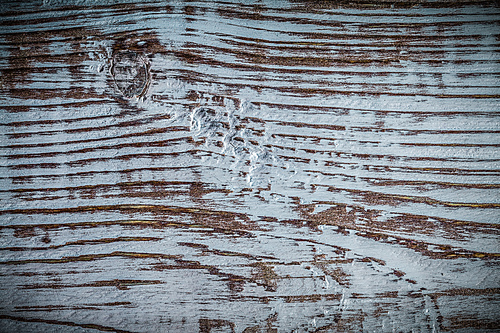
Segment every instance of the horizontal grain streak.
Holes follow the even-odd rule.
[[[178,259],[182,256],[176,255],[171,255],[155,253],[129,252],[119,251],[115,251],[111,253],[93,254],[74,256],[70,257],[70,256],[60,258],[50,259],[32,259],[20,260],[4,261],[0,262],[0,265],[21,265],[34,263],[57,264],[73,262],[85,262],[114,257],[129,258],[146,259],[150,258],[161,259]]]
[[[35,323],[42,323],[61,326],[80,327],[85,329],[89,329],[101,331],[105,332],[126,333],[133,333],[135,332],[113,328],[113,327],[94,324],[74,323],[76,322],[53,320],[48,319],[30,318],[20,317],[2,314],[0,314],[0,319],[6,320],[10,320],[22,322]]]
[[[341,188],[334,186],[319,184],[312,184],[312,186],[325,187],[332,192],[346,192],[358,196],[362,201],[373,204],[392,205],[397,205],[405,203],[421,203],[433,206],[456,207],[462,207],[482,209],[487,208],[492,208],[496,209],[500,208],[500,204],[494,203],[482,203],[441,201],[429,197],[409,195],[391,194],[387,193],[364,190]]]
[[[217,217],[226,217],[248,219],[247,215],[243,213],[196,208],[190,208],[175,206],[151,205],[103,205],[99,206],[85,206],[62,208],[43,208],[21,209],[8,209],[0,211],[0,215],[11,214],[23,214],[50,214],[73,213],[96,212],[113,210],[127,212],[144,212],[172,214],[186,214],[203,215]]]
[[[57,245],[52,245],[44,247],[8,247],[0,248],[0,250],[5,251],[35,251],[46,250],[57,249],[68,246],[78,246],[91,245],[106,244],[118,242],[152,242],[161,240],[163,238],[153,237],[118,237],[116,238],[90,239],[88,240],[79,240]]]

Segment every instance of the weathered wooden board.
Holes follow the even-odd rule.
[[[0,103],[1,107],[0,178],[0,332],[487,332],[500,330],[499,263],[500,153],[500,7],[496,1],[215,1],[128,1],[47,0],[2,2],[0,6]]]

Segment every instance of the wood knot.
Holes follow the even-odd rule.
[[[150,66],[146,57],[133,51],[119,51],[113,56],[111,70],[111,74],[113,77],[117,90],[127,99],[142,97],[146,92],[150,82]]]

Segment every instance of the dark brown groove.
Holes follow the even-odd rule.
[[[264,259],[275,260],[279,260],[275,257],[271,256],[253,255],[245,253],[237,252],[232,251],[211,249],[206,245],[202,244],[185,242],[178,242],[178,245],[185,246],[193,248],[198,249],[203,253],[212,253],[216,255],[229,256],[234,256],[243,257],[252,260],[260,260]]]
[[[39,311],[46,312],[66,310],[100,310],[99,306],[100,307],[105,307],[122,306],[131,307],[133,304],[130,302],[113,302],[109,303],[88,303],[83,305],[77,306],[52,305],[40,306],[34,305],[36,306],[16,306],[14,312],[32,312]]]
[[[169,147],[182,144],[183,143],[194,143],[193,137],[189,136],[187,137],[183,137],[158,141],[143,141],[117,144],[105,146],[101,146],[77,149],[78,150],[66,150],[62,152],[54,152],[32,153],[18,154],[0,155],[0,158],[6,158],[10,160],[18,159],[51,157],[65,155],[70,155],[88,153],[97,151],[130,148],[159,147]],[[135,132],[133,135],[126,135],[130,137],[135,136]],[[99,139],[95,141],[102,141]]]
[[[356,43],[356,47],[360,49],[364,47],[363,51],[373,56],[402,60],[412,60],[421,63],[433,61],[437,59],[442,60],[441,57],[447,54],[452,53],[456,55],[468,55],[473,50],[465,50],[466,47],[474,49],[484,47],[484,45],[472,44],[462,44],[460,49],[449,52],[436,45],[421,43],[419,47],[432,47],[436,50],[416,50],[412,51],[411,55],[400,55],[401,49],[395,48],[394,43],[380,43],[372,44]],[[272,41],[260,41],[242,42],[229,39],[220,39],[237,48],[249,47],[264,52],[271,50],[290,53],[290,58],[296,58],[292,54],[312,53],[315,57],[310,57],[311,61],[322,55],[331,55],[331,50],[326,47],[339,47],[350,48],[354,45],[348,43],[332,42],[304,42],[300,43],[296,42]],[[338,55],[348,55],[349,53],[345,51],[339,51]],[[455,60],[444,60],[444,64],[450,61],[457,61]],[[332,60],[336,60],[340,58],[326,58]],[[429,85],[432,87],[438,87],[438,85]],[[469,61],[473,59],[464,59],[464,61]],[[403,85],[395,83],[394,85],[397,86]],[[424,56],[434,56],[432,57],[424,58]],[[446,87],[459,87],[451,85]],[[397,45],[404,48],[403,42],[402,45]],[[414,86],[412,83],[407,86]]]
[[[292,8],[280,7],[272,7],[272,2],[269,6],[263,7],[267,10],[293,14],[306,12],[310,9],[330,9],[332,14],[336,15],[341,14],[348,16],[366,16],[366,14],[353,12],[346,12],[344,11],[336,12],[332,10],[351,9],[386,9],[394,5],[404,7],[396,7],[396,9],[408,9],[417,4],[426,8],[444,9],[449,8],[462,8],[468,6],[473,6],[490,7],[493,9],[498,9],[498,4],[495,0],[465,1],[440,1],[436,2],[420,1],[400,1],[402,0],[384,1],[376,4],[368,1],[337,1],[333,3],[325,3],[307,0],[296,0]],[[125,4],[101,5],[97,4],[92,8],[96,11],[102,11],[105,13],[110,10],[113,12],[122,12],[131,14],[146,12],[171,13],[173,8],[169,6],[163,6],[140,2],[130,2]],[[446,14],[442,12],[434,13],[409,13],[404,11],[386,12],[370,12],[370,16],[395,17],[445,17],[458,15],[455,13]],[[73,10],[77,12],[85,11],[89,7],[81,6],[60,6],[55,8],[45,9],[38,7],[34,10],[25,10],[22,14],[51,14],[55,11],[62,11]],[[192,4],[193,9],[213,8],[213,2],[204,0],[198,2],[205,5],[203,6]],[[1,12],[0,17],[19,16],[19,11]],[[235,6],[234,2],[224,1],[218,1],[219,4],[229,6]],[[462,16],[489,15],[495,15],[490,13],[481,14],[467,13],[463,13]],[[64,19],[65,16],[55,15],[55,20]],[[243,4],[239,4],[237,9],[245,8]],[[255,11],[255,7],[247,6],[245,7]]]
[[[98,281],[88,283],[78,284],[60,284],[56,283],[38,284],[33,284],[25,285],[21,286],[21,289],[60,289],[69,288],[108,287],[115,287],[120,290],[128,290],[130,286],[143,285],[152,285],[161,284],[164,282],[157,280],[128,280],[114,279],[116,280]]]
[[[15,121],[10,122],[6,123],[0,123],[0,126],[15,127],[25,127],[37,125],[45,125],[66,124],[70,124],[74,122],[86,121],[91,120],[113,119],[118,115],[114,114],[109,114],[107,115],[102,115],[85,117],[71,118],[55,119],[37,120]],[[37,108],[39,107],[34,107]]]
[[[361,39],[354,44],[350,43],[345,39],[337,40],[324,39],[319,41],[310,41],[306,39],[299,41],[293,41],[285,39],[281,40],[277,39],[273,40],[259,38],[217,33],[206,32],[212,36],[225,43],[239,47],[265,48],[287,51],[309,50],[312,51],[329,51],[328,47],[349,48],[355,46],[363,51],[383,52],[391,54],[395,51],[403,50],[409,46],[408,42],[410,41],[411,37],[405,41],[392,42],[381,40],[374,43],[366,43]],[[443,45],[429,42],[424,39],[419,41],[411,40],[411,46],[430,48],[433,50],[415,50],[416,53],[411,55],[431,54],[440,55],[448,54],[445,50],[441,50]],[[452,46],[446,45],[443,46],[454,48],[452,53],[463,54],[467,54],[463,50],[468,49],[472,50],[487,46],[492,47],[497,45],[493,43],[485,44],[480,44],[476,39],[472,41],[463,41]],[[410,59],[409,55],[401,56],[398,52],[397,56],[401,59]],[[357,37],[356,32],[346,36]]]
[[[324,201],[315,201],[311,206],[303,205],[298,205],[298,209],[305,220],[298,220],[295,222],[301,226],[304,222],[309,226],[315,230],[319,224],[329,224],[354,230],[383,232],[390,233],[397,231],[407,230],[412,233],[430,234],[436,230],[441,230],[441,232],[448,233],[456,240],[460,240],[457,235],[463,232],[470,233],[474,232],[487,234],[500,235],[500,224],[494,223],[483,223],[461,220],[456,220],[443,218],[436,216],[418,215],[406,213],[400,213],[386,221],[378,221],[376,217],[383,212],[382,210],[370,209],[357,205],[348,205],[343,203]],[[321,213],[311,214],[309,210],[317,204],[328,205],[332,207]],[[356,223],[357,219],[363,219],[369,224],[360,225]],[[352,213],[348,213],[346,208],[350,209]],[[433,220],[437,223],[428,222]],[[445,235],[444,238],[450,238]]]
[[[334,74],[347,76],[355,74],[356,76],[373,78],[378,76],[385,77],[392,75],[404,75],[408,73],[401,71],[394,71],[397,67],[391,68],[391,71],[364,71],[348,70],[337,68],[327,70],[319,68],[301,69],[297,69],[289,67],[284,67],[279,69],[281,74],[307,74],[330,75]],[[453,114],[457,113],[466,114],[477,114],[486,115],[497,114],[497,112],[484,112],[478,111],[474,112],[468,111],[435,111],[421,110],[417,111],[405,110],[375,110],[339,107],[341,108],[309,105],[302,107],[308,107],[313,109],[320,108],[325,110],[329,109],[350,110],[356,111],[391,112],[434,114]],[[193,70],[179,70],[177,77],[187,82],[197,82],[212,83],[217,79],[221,80],[227,77],[210,75]],[[243,66],[239,70],[246,70],[256,72],[252,68],[264,73],[269,72],[275,73],[277,71],[273,68],[261,67],[257,65],[251,66],[247,64],[239,63],[238,65]],[[500,73],[496,72],[484,72],[482,73],[456,73],[457,77],[482,76],[486,75],[491,76],[500,77]],[[263,101],[255,101],[254,104],[259,105],[286,105]],[[266,82],[267,80],[260,77],[251,76],[250,81]],[[414,72],[414,74],[423,75],[435,74],[440,75],[444,73]],[[341,84],[352,85],[365,85],[362,83],[354,83],[344,82]],[[234,63],[228,63],[225,65],[219,64],[218,66],[234,67]],[[300,84],[299,80],[295,81],[290,78],[289,83]],[[400,84],[396,83],[390,86],[409,86],[406,84]],[[160,72],[157,73],[159,79],[163,79]],[[324,86],[325,82],[320,80],[318,83]],[[287,105],[290,107],[300,107],[300,105]],[[422,85],[416,84],[415,87],[422,88]],[[378,84],[369,84],[371,85],[378,86]],[[437,88],[442,88],[439,84]]]
[[[158,141],[147,141],[117,144],[104,146],[84,148],[76,150],[67,150],[63,152],[52,152],[34,153],[16,154],[0,155],[0,157],[11,159],[38,158],[85,153],[96,151],[128,148],[132,147],[136,148],[149,147],[168,147],[182,143],[196,143],[191,136],[177,138]],[[134,133],[116,137],[108,138],[91,139],[78,141],[73,141],[25,145],[21,144],[7,147],[8,148],[28,148],[33,147],[56,146],[67,144],[106,141],[121,138],[158,134],[164,131],[168,132],[173,131],[185,131],[185,128],[179,129],[169,129],[150,130],[143,133]],[[415,143],[399,142],[394,145],[417,147],[421,146],[440,147],[475,147],[479,148],[496,147],[500,147],[500,144],[478,143],[474,144],[456,143]],[[299,150],[309,153],[317,153],[326,154],[330,156],[335,155],[339,156],[343,153],[335,150],[317,150],[309,148],[300,148]],[[335,126],[307,124],[299,123],[294,126],[301,127],[323,128],[333,130],[345,130],[345,128]],[[282,149],[295,151],[297,148],[283,146],[271,145],[264,145],[269,148],[273,147]],[[273,134],[271,136],[279,136],[286,137],[286,136],[299,137],[297,135],[277,134]],[[413,159],[431,159],[438,160],[429,157],[413,157]],[[358,141],[360,143],[379,144],[382,142],[372,142]],[[312,136],[308,138],[318,139],[318,137]],[[292,157],[282,156],[286,159]],[[391,158],[397,158],[397,156],[391,156]]]
[[[445,290],[440,292],[429,294],[429,296],[439,298],[437,297],[456,296],[462,296],[485,295],[495,295],[500,294],[500,288],[486,288],[482,289],[466,288],[456,288],[458,289],[453,289]]]
[[[134,333],[136,332],[122,330],[114,328],[113,327],[94,324],[81,324],[73,322],[67,321],[52,320],[48,319],[29,318],[12,316],[10,315],[0,314],[0,319],[31,323],[43,323],[47,324],[65,326],[86,328],[87,329],[94,329],[100,331],[106,332],[125,333]]]
[[[229,68],[248,71],[250,72],[275,73],[276,70],[272,67],[266,67],[261,64],[239,63],[230,63],[204,57],[199,54],[195,54],[184,50],[179,51],[173,51],[176,57],[188,63],[193,64],[201,63],[217,67]],[[299,69],[288,67],[280,67],[280,73],[289,73],[293,74],[300,73],[317,73],[315,74],[323,73],[325,74],[338,73],[338,71],[328,71],[324,69],[317,69],[313,67],[309,69]],[[367,72],[357,73],[360,75],[368,76],[394,74],[401,74],[398,72],[389,72],[379,71],[375,73]],[[341,72],[342,73],[352,74],[353,72],[344,68],[343,68]],[[232,87],[239,87],[242,85],[225,83],[225,85]],[[421,73],[417,72],[414,74],[430,74],[427,72],[423,72]],[[254,88],[258,90],[259,85],[255,85]],[[480,74],[491,74],[489,73],[477,73]],[[335,91],[329,90],[332,94]],[[212,81],[206,81],[206,83],[210,83]],[[461,95],[456,96],[461,98]],[[351,92],[345,92],[346,94]]]
[[[465,143],[442,143],[420,142],[413,142],[411,143],[404,142],[400,143],[396,143],[399,145],[404,146],[412,146],[417,147],[426,146],[434,147],[432,146],[441,147],[500,147],[500,144],[490,143],[474,143],[476,144],[470,143],[471,144]]]
[[[362,180],[371,185],[378,186],[417,186],[415,187],[431,186],[441,188],[474,188],[483,189],[496,188],[500,188],[500,184],[472,183],[453,183],[449,182],[429,181],[406,180],[392,179],[388,178],[368,177],[358,177]],[[326,176],[339,177],[337,176],[346,177],[354,177],[348,174],[342,173],[331,173],[315,170],[308,169],[303,171],[305,172],[318,173]]]
[[[471,169],[449,168],[427,167],[419,167],[403,166],[405,167],[382,165],[366,165],[362,167],[372,172],[381,171],[385,171],[409,173],[415,173],[424,174],[428,173],[437,174],[450,175],[473,176],[500,176],[500,169]]]
[[[399,50],[382,50],[374,49],[367,52],[371,57],[367,59],[359,54],[355,56],[348,52],[337,52],[338,57],[318,57],[323,54],[319,51],[324,51],[324,55],[331,54],[330,50],[317,48],[313,48],[309,51],[316,51],[314,55],[306,57],[289,55],[290,56],[268,56],[264,58],[261,54],[252,52],[192,43],[186,43],[184,51],[212,48],[215,53],[224,53],[238,56],[253,63],[266,64],[281,64],[287,67],[291,65],[298,66],[316,65],[318,67],[325,67],[334,65],[353,64],[366,64],[381,65],[389,63],[396,63],[401,60],[410,60],[419,63],[428,63],[432,64],[439,60],[439,64],[454,63],[468,63],[473,61],[482,63],[495,62],[495,60],[482,60],[470,59],[452,60],[442,59],[438,56],[445,54],[445,51],[418,51],[411,53],[411,57],[407,55],[401,56]],[[303,48],[281,47],[265,47],[266,52],[273,49],[282,51],[286,50],[291,51],[299,51]],[[261,45],[257,44],[255,45],[244,45],[244,47],[252,47],[254,49],[264,49]],[[424,59],[423,55],[436,55],[436,58]],[[373,53],[382,53],[374,58]],[[413,37],[408,37],[412,42],[414,42]],[[242,45],[237,45],[237,47],[242,47]],[[232,45],[237,43],[228,43]]]
[[[384,165],[361,165],[360,168],[370,171],[375,172],[378,170],[382,170],[386,172],[427,174],[430,173],[435,174],[469,176],[500,176],[500,170],[480,169],[439,168],[431,167],[411,167],[407,166],[403,167]],[[201,165],[190,165],[192,166],[174,167],[149,167],[108,171],[104,170],[86,171],[64,174],[27,175],[8,177],[10,179],[15,183],[22,183],[33,179],[40,178],[54,179],[62,177],[68,177],[87,176],[103,174],[108,174],[116,172],[122,174],[130,174],[135,172],[148,171],[162,171],[188,169],[198,169],[202,167]],[[340,162],[326,161],[324,165],[331,166],[335,166],[339,167],[341,165],[351,166],[355,164],[354,162]],[[330,173],[321,172],[317,170],[306,170],[304,171],[322,173],[327,175]],[[1,178],[8,179],[5,177],[0,177]]]
[[[37,224],[20,225],[0,226],[0,230],[7,229],[14,229],[16,234],[22,237],[23,234],[32,234],[35,229],[39,229],[44,231],[66,229],[64,228],[77,229],[83,229],[114,226],[120,226],[126,228],[130,228],[135,227],[141,229],[145,228],[158,229],[173,228],[189,230],[192,233],[215,234],[236,235],[240,237],[255,238],[254,234],[247,230],[235,229],[230,226],[224,226],[208,225],[200,223],[194,223],[190,224],[177,221],[163,220],[154,219],[156,220],[134,219],[136,220],[95,221],[97,222],[77,222]]]
[[[343,188],[328,185],[318,184],[313,184],[313,186],[321,187],[325,187],[332,192],[345,192],[356,195],[356,198],[368,204],[379,205],[387,205],[396,206],[410,202],[413,203],[421,203],[432,206],[457,207],[478,208],[492,208],[496,209],[500,208],[500,204],[494,203],[478,203],[456,202],[450,202],[437,200],[429,197],[408,195],[386,194],[386,193],[362,190]]]
[[[235,18],[260,22],[265,22],[267,21],[291,23],[305,25],[318,25],[328,27],[341,28],[347,25],[354,26],[358,28],[369,29],[383,28],[387,29],[402,28],[406,28],[407,24],[398,22],[382,23],[353,23],[352,21],[307,19],[290,16],[280,16],[265,14],[234,9],[233,8],[218,9],[218,14],[223,17],[231,18],[231,19]],[[413,23],[413,28],[420,29],[426,27],[446,27],[448,28],[460,26],[468,24],[496,24],[500,23],[494,15],[491,20],[487,21],[453,21],[429,22],[423,22]]]
[[[417,111],[405,110],[385,110],[352,108],[329,106],[319,106],[303,104],[290,104],[266,102],[257,101],[259,102],[254,102],[254,105],[271,107],[280,109],[286,108],[291,110],[304,111],[316,110],[326,112],[334,112],[342,114],[345,114],[352,111],[379,114],[412,114],[416,116],[426,117],[435,116],[455,116],[459,115],[466,116],[477,116],[496,117],[500,116],[500,112],[465,111],[431,111],[421,110]],[[353,126],[351,129],[363,128]],[[247,118],[251,120],[255,118]]]
[[[54,99],[54,97],[58,97],[71,100],[72,99],[77,99],[89,101],[98,100],[107,100],[110,96],[106,94],[98,94],[94,91],[94,88],[72,87],[73,88],[57,89],[52,89],[48,88],[42,89],[9,88],[9,92],[11,97],[19,99],[30,99],[34,98],[41,101]]]
[[[103,105],[112,102],[111,98],[110,100],[90,101],[63,101],[59,103],[55,104],[39,104],[31,106],[27,106],[26,104],[22,104],[16,105],[11,103],[10,105],[1,106],[10,113],[21,113],[30,111],[33,109],[47,109],[44,111],[54,111],[54,109],[58,107],[69,108],[78,107],[82,107],[90,105]]]
[[[238,218],[245,220],[249,219],[247,215],[243,213],[196,208],[189,208],[174,206],[150,205],[142,205],[144,204],[132,205],[113,205],[91,206],[86,206],[62,208],[43,208],[21,209],[8,209],[0,211],[0,215],[11,214],[21,215],[32,214],[57,214],[64,213],[87,212],[109,211],[111,210],[127,212],[148,212],[155,213],[172,214],[176,215],[181,214],[189,214],[205,216],[221,217]]]
[[[183,166],[161,167],[147,167],[131,169],[113,170],[114,171],[106,170],[102,170],[86,171],[63,174],[44,174],[43,176],[39,175],[28,175],[9,177],[14,183],[22,183],[39,177],[43,178],[47,178],[54,179],[60,177],[68,177],[89,176],[94,175],[115,173],[116,172],[120,174],[129,174],[134,172],[147,171],[154,171],[156,172],[172,170],[194,169],[198,169],[202,167],[202,165]],[[5,177],[0,177],[0,179],[5,179]]]
[[[500,253],[492,253],[468,250],[447,245],[434,244],[429,242],[425,242],[401,237],[383,233],[364,231],[358,231],[355,235],[375,240],[379,242],[391,244],[398,244],[428,257],[435,259],[457,259],[464,258],[471,259],[494,260],[500,260]],[[429,247],[438,247],[441,251],[430,250]]]
[[[127,121],[116,124],[112,124],[103,126],[78,128],[61,130],[40,131],[34,132],[25,132],[8,134],[10,138],[27,137],[33,135],[40,135],[61,134],[86,133],[96,131],[101,131],[109,129],[120,128],[133,127],[145,125],[152,123],[159,120],[165,119],[169,119],[171,115],[166,115],[162,116],[158,116],[141,119]],[[174,130],[180,130],[185,129],[189,130],[189,128],[182,126],[171,126],[167,128]]]
[[[453,183],[449,182],[427,181],[399,180],[396,180],[384,178],[375,178],[359,177],[372,185],[379,186],[426,186],[430,185],[435,186],[441,188],[474,188],[481,189],[500,188],[500,184],[488,184],[466,183]]]
[[[422,134],[436,134],[438,135],[445,134],[500,134],[500,130],[488,129],[490,130],[470,130],[466,129],[460,130],[432,130],[420,129],[388,128],[366,127],[350,127],[351,130],[356,131],[362,132],[381,133],[405,133],[402,135],[408,135],[410,136]]]
[[[416,41],[442,41],[451,39],[456,41],[471,40],[469,39],[480,40],[483,35],[475,34],[477,35],[456,35],[450,36],[428,35],[414,35],[408,36],[404,34],[399,34],[385,35],[383,36],[375,34],[360,34],[352,33],[354,34],[331,33],[307,32],[297,31],[287,31],[257,27],[243,26],[239,24],[233,23],[227,25],[248,29],[246,30],[263,31],[274,33],[285,34],[300,37],[307,39],[331,40],[335,38],[337,40],[350,40],[354,37],[362,36],[365,39],[370,39],[376,41],[390,40],[395,43],[409,41],[415,42]]]
[[[314,124],[299,122],[289,122],[281,121],[269,120],[266,122],[276,123],[277,125],[286,126],[301,127],[319,129],[324,129],[336,131],[344,131],[347,129],[343,126],[328,124]]]
[[[350,96],[354,95],[361,96],[381,96],[414,97],[419,96],[441,98],[445,99],[458,98],[481,99],[496,99],[500,98],[500,94],[443,94],[445,93],[432,94],[423,92],[415,93],[394,92],[384,91],[385,92],[359,90],[355,91],[320,88],[304,88],[289,86],[285,87],[265,86],[247,83],[232,83],[224,82],[225,87],[238,88],[251,87],[258,90],[263,88],[283,93],[291,93],[305,97],[320,95],[343,95]],[[188,55],[184,53],[179,55],[185,62],[209,64],[216,67],[220,66],[225,67],[235,67],[244,66],[243,64],[237,63],[236,65],[232,64],[215,64],[220,61],[206,59],[198,55]],[[208,80],[206,81],[199,79],[198,82],[212,83],[214,82]],[[247,65],[250,67],[255,71],[255,66]],[[191,62],[187,60],[193,58]],[[332,66],[331,64],[324,66]]]
[[[92,163],[115,160],[127,160],[141,158],[147,158],[156,159],[162,157],[177,157],[180,155],[186,155],[199,156],[203,154],[225,156],[225,155],[219,153],[206,150],[196,149],[186,150],[177,152],[165,153],[140,153],[120,155],[111,157],[103,157],[82,159],[76,160],[60,163],[31,163],[11,165],[7,167],[13,170],[23,169],[44,168],[56,168],[63,165],[68,165],[74,167],[79,166],[83,166]]]
[[[164,133],[179,131],[189,131],[189,128],[182,126],[171,126],[171,127],[151,129],[143,132],[138,132],[125,134],[112,137],[97,138],[93,139],[71,140],[66,141],[62,142],[52,142],[32,144],[17,144],[1,147],[0,148],[7,148],[11,149],[26,148],[45,147],[56,146],[61,146],[71,144],[76,144],[94,142],[110,141],[111,140],[127,138],[139,136],[149,136]],[[26,135],[15,133],[16,136]],[[30,134],[38,135],[39,134],[34,132]],[[163,140],[164,142],[169,141],[167,140]],[[162,142],[161,140],[156,142]]]
[[[113,188],[113,187],[123,189],[123,190],[134,187],[139,188],[150,186],[161,188],[169,186],[188,186],[192,189],[186,189],[191,190],[194,188],[202,192],[215,192],[230,193],[230,190],[213,188],[206,187],[206,184],[200,182],[180,181],[137,181],[135,182],[122,182],[106,184],[98,184],[64,187],[56,188],[58,187],[48,188],[26,188],[6,190],[0,190],[0,192],[13,192],[17,193],[34,192],[45,192],[66,191],[89,190],[97,190]]]
[[[87,245],[107,244],[117,242],[152,242],[161,240],[163,238],[153,237],[119,237],[117,238],[106,238],[102,239],[82,240],[75,241],[71,242],[67,242],[63,244],[57,245],[52,245],[44,247],[8,247],[0,248],[0,250],[7,251],[33,251],[46,250],[57,249],[68,246],[81,245]]]
[[[92,11],[96,18],[102,16],[109,14],[109,10],[117,14],[129,14],[140,13],[159,12],[163,14],[172,12],[172,8],[168,6],[148,4],[137,2],[138,3],[129,2],[122,4],[115,4],[107,5],[93,4]],[[80,14],[65,16],[55,15],[59,12],[65,12],[69,10],[79,13],[83,11],[87,11],[89,7],[83,6],[75,6],[63,6],[56,8],[52,8],[44,10],[43,9],[39,9],[31,11],[24,11],[23,14],[41,14],[46,13],[51,15],[50,17],[39,21],[33,20],[14,20],[8,21],[4,20],[0,20],[0,26],[3,25],[11,26],[15,23],[19,23],[16,25],[34,24],[49,23],[53,22],[64,21],[70,18],[81,18]],[[0,13],[0,17],[18,16],[20,12],[6,12]],[[142,6],[136,6],[140,4]]]
[[[164,259],[178,259],[182,256],[176,255],[171,255],[155,253],[126,252],[116,251],[111,253],[82,255],[74,257],[65,257],[53,259],[32,259],[20,260],[4,261],[0,262],[0,265],[22,265],[34,263],[57,264],[73,262],[84,262],[93,261],[105,258],[115,257],[130,258],[145,259],[149,258]]]
[[[428,221],[430,217],[424,216],[412,216],[408,214],[400,215],[401,221],[397,219],[390,221],[377,221],[376,217],[379,211],[366,209],[362,207],[351,206],[351,211],[347,212],[346,205],[340,204],[318,213],[314,214],[310,212],[308,205],[299,205],[298,209],[305,220],[298,220],[280,221],[284,223],[289,223],[301,227],[305,225],[318,230],[319,225],[335,225],[340,233],[345,233],[347,229],[356,231],[356,235],[383,243],[402,246],[434,259],[454,259],[463,258],[489,260],[495,260],[500,259],[500,253],[492,253],[468,250],[460,247],[443,244],[437,244],[395,235],[407,228],[411,233],[428,234],[437,230],[448,233],[454,240],[459,239],[460,228],[470,228],[476,232],[483,232],[498,235],[500,226],[495,224],[481,226],[477,223],[470,223],[459,221],[448,221],[437,218],[438,222],[446,224],[438,228],[429,226]],[[420,230],[421,226],[431,230]],[[405,223],[405,219],[408,225],[399,225]],[[360,220],[365,223],[359,224]]]
[[[381,1],[377,3],[367,0],[338,0],[331,4],[317,3],[313,0],[293,0],[297,5],[301,4],[305,7],[320,8],[362,9],[412,9],[417,5],[421,8],[443,9],[448,8],[463,8],[467,6],[473,6],[490,7],[495,9],[498,8],[498,2],[493,0],[481,0],[477,1],[467,0],[424,1],[418,0],[395,0]]]
[[[332,156],[339,158],[351,159],[356,158],[360,160],[375,160],[406,161],[425,161],[448,162],[452,161],[471,162],[495,162],[500,160],[500,159],[496,158],[492,159],[476,159],[464,157],[449,157],[449,158],[418,156],[414,157],[402,155],[395,155],[373,154],[354,153],[339,151],[331,150]],[[293,159],[297,157],[284,155],[281,157],[288,159]],[[324,165],[328,165],[334,162],[326,160]],[[267,146],[272,147],[272,144]]]

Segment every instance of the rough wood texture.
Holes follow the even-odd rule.
[[[113,1],[47,0],[42,1],[2,1],[0,8],[1,201],[0,222],[0,332],[23,332],[488,332],[499,331],[499,224],[500,8],[495,1],[232,1],[146,1],[117,4]]]

